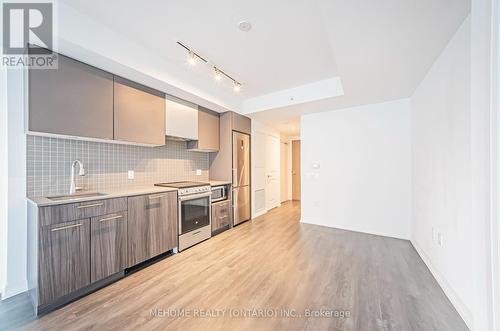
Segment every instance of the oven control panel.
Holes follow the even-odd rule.
[[[196,186],[198,187],[183,188],[178,190],[179,195],[186,195],[202,193],[209,192],[211,191],[211,187],[209,186]]]

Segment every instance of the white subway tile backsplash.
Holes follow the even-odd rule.
[[[68,193],[70,182],[70,173],[71,163],[76,159],[82,161],[87,172],[84,177],[76,176],[77,185],[93,191],[102,191],[126,187],[148,185],[161,182],[188,180],[197,181],[208,181],[209,158],[208,154],[200,152],[191,152],[186,149],[186,142],[178,141],[167,141],[166,146],[154,147],[148,147],[63,139],[27,135],[27,195],[32,196],[63,194]],[[135,180],[129,180],[127,174],[128,170],[135,170]],[[195,175],[197,168],[202,170],[202,176]]]

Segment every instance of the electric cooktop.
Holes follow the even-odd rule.
[[[154,185],[156,186],[167,187],[178,188],[178,189],[195,187],[202,186],[207,186],[211,185],[209,183],[199,182],[184,181],[180,181],[178,182],[158,183]]]

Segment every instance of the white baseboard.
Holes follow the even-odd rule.
[[[413,246],[428,268],[442,289],[445,294],[451,302],[470,330],[473,330],[473,316],[472,312],[471,312],[445,278],[437,269],[432,263],[429,258],[415,240],[410,240]]]
[[[409,237],[405,235],[400,235],[392,233],[388,233],[377,231],[369,231],[371,232],[350,228],[340,227],[328,225],[322,223],[309,220],[304,220],[301,218],[300,222],[302,223],[314,225],[322,226],[330,228],[343,230],[361,233],[386,237],[405,240],[411,241]]]
[[[5,287],[2,291],[1,301],[7,299],[16,295],[27,291],[28,290],[27,281],[28,280],[25,280],[19,284],[15,286],[10,286],[7,283]]]

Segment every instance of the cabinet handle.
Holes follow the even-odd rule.
[[[51,228],[51,232],[61,231],[62,230],[78,227],[82,226],[81,222],[80,224],[79,222],[78,224],[66,226],[61,227],[52,229]]]
[[[224,219],[228,218],[228,215],[224,215],[226,216],[220,217],[221,220]]]
[[[158,195],[156,196],[149,196],[149,198],[150,200],[157,199],[165,197],[165,195]]]
[[[109,218],[104,218],[98,221],[101,222],[108,221],[118,219],[123,218],[123,215],[117,215],[119,216],[107,217]]]
[[[192,234],[193,236],[198,234],[201,233],[201,229],[200,231],[195,232]]]
[[[101,203],[94,203],[96,204],[81,205],[76,207],[77,209],[81,209],[93,207],[103,206],[105,204]]]

